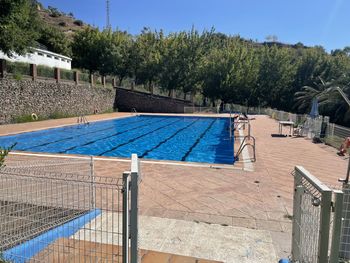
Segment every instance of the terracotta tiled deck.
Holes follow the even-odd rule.
[[[272,138],[270,133],[276,133],[278,128],[277,122],[265,116],[256,116],[256,120],[252,121],[252,135],[256,137],[257,151],[257,161],[254,165],[254,171],[250,172],[238,169],[216,169],[208,167],[195,167],[179,165],[175,162],[164,164],[160,162],[146,162],[142,163],[143,177],[141,186],[140,209],[142,215],[197,221],[265,230],[270,231],[277,253],[282,257],[290,254],[291,226],[293,183],[292,171],[295,165],[302,165],[321,180],[332,185],[338,184],[337,179],[346,175],[347,161],[336,155],[336,150],[322,144],[314,144],[309,140],[302,138]],[[76,119],[62,119],[35,123],[0,126],[0,135],[74,123]],[[96,170],[98,175],[117,176],[129,168],[129,162],[109,161],[96,161]],[[87,117],[91,120],[126,116],[131,114],[116,113]]]

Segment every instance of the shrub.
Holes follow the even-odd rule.
[[[49,14],[51,17],[59,17],[63,14],[59,11],[57,10],[59,9],[50,6],[48,6]]]
[[[4,166],[5,157],[7,156],[10,151],[14,148],[17,143],[14,144],[8,148],[4,148],[0,147],[0,168]],[[6,261],[2,261],[4,260],[0,258],[0,262],[4,262]]]
[[[22,80],[23,78],[23,76],[19,73],[15,73],[13,76],[14,79],[17,80]]]
[[[32,114],[29,114],[27,115],[16,116],[14,119],[14,122],[17,123],[21,123],[34,122],[35,120],[34,121],[31,115]],[[38,116],[38,120],[42,120],[44,119],[40,116]]]
[[[6,64],[6,68],[7,72],[13,74],[14,76],[25,75],[30,75],[30,64],[26,63],[18,62],[11,62],[7,61]]]
[[[74,81],[74,73],[73,71],[61,69],[60,71],[60,75],[61,79],[65,80],[69,80]]]
[[[67,27],[67,23],[63,21],[61,22],[59,22],[59,26],[65,27],[66,25]]]
[[[90,75],[87,73],[79,73],[79,81],[86,82],[90,82]]]
[[[50,113],[48,117],[48,119],[58,119],[65,118],[74,117],[74,115],[61,112],[57,111]]]
[[[37,73],[38,77],[50,78],[54,78],[54,69],[49,67],[43,66],[37,66]]]
[[[78,26],[83,26],[84,24],[82,20],[76,20],[75,19],[74,24]]]

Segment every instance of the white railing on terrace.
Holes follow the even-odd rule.
[[[315,136],[333,137],[338,138],[342,140],[347,137],[350,137],[350,128],[335,124],[329,122],[329,117],[325,116],[320,116],[314,119],[310,118],[308,114],[296,114],[269,108],[252,107],[248,107],[240,105],[234,104],[225,104],[224,110],[230,110],[233,112],[242,112],[252,114],[264,114],[270,116],[270,117],[279,121],[293,121],[296,126],[301,126],[302,130],[302,135],[311,138]],[[324,125],[324,127],[321,126]]]
[[[204,107],[198,106],[194,106],[192,107],[184,107],[184,113],[219,113],[219,107]]]

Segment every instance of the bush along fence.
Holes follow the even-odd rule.
[[[269,108],[252,107],[248,108],[244,106],[235,104],[225,104],[224,110],[228,111],[237,112],[242,112],[252,114],[262,114],[267,115],[274,119],[278,121],[293,121],[295,124],[295,128],[297,128],[301,131],[301,135],[311,138],[317,137],[321,139],[325,143],[329,145],[334,147],[339,148],[343,142],[345,138],[350,137],[350,128],[346,127],[333,123],[331,123],[329,117],[325,116],[320,116],[316,118],[312,118],[307,114],[296,114],[278,110]]]
[[[81,85],[88,84],[92,86],[115,87],[117,86],[117,78],[112,76],[101,76],[97,74],[92,74],[81,72],[77,70],[68,70],[57,68],[53,68],[39,65],[16,62],[10,62],[0,58],[0,78],[13,78],[19,80],[23,78],[30,79],[34,81],[39,80],[52,80],[58,83],[63,82],[69,82],[74,83],[77,85]]]

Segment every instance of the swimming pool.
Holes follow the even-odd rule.
[[[140,158],[211,163],[234,164],[233,151],[233,142],[229,137],[229,118],[192,117],[147,115],[139,116],[94,122],[87,125],[75,125],[0,137],[0,146],[7,147],[17,142],[15,150],[38,152],[91,155],[97,156],[130,157],[131,153],[136,153]]]

